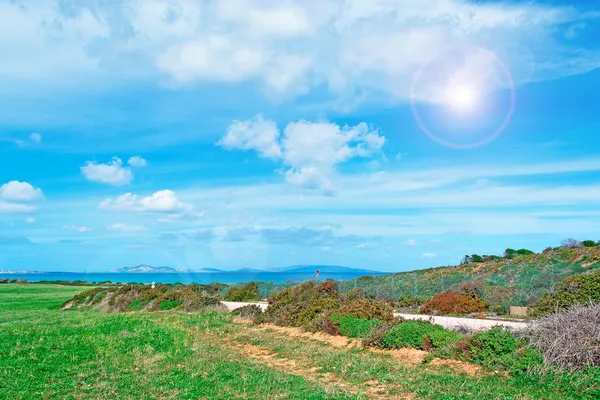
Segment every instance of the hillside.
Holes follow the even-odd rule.
[[[475,257],[479,262],[469,262],[453,266],[443,266],[435,268],[377,276],[365,276],[340,283],[341,290],[345,291],[358,287],[378,297],[399,299],[414,296],[427,298],[465,282],[474,282],[487,299],[493,306],[524,305],[531,305],[542,295],[552,289],[556,283],[567,277],[600,268],[600,248],[596,245],[592,247],[563,247],[548,248],[541,253],[535,253],[518,255],[512,254],[503,257],[495,256],[486,256],[484,261],[479,261],[481,257]]]
[[[132,267],[126,267],[120,268],[109,272],[120,273],[173,273],[182,272],[182,270],[178,270],[170,267],[162,266],[157,267],[146,265],[139,265]]]

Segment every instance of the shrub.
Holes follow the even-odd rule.
[[[144,305],[138,298],[131,303],[129,305],[126,310],[127,311],[139,311],[144,309]]]
[[[371,319],[377,319],[383,321],[391,321],[393,318],[393,309],[390,305],[378,300],[365,299],[361,300],[354,300],[343,303],[340,308],[339,314],[355,316],[356,318]]]
[[[208,296],[204,296],[200,294],[196,294],[195,296],[189,295],[184,295],[181,303],[183,312],[197,312],[206,308],[219,306],[221,304],[218,298]]]
[[[516,338],[507,330],[499,328],[492,328],[490,330],[478,333],[471,337],[469,351],[469,360],[482,365],[491,366],[500,358],[511,353],[517,349],[517,345]]]
[[[322,312],[334,311],[340,308],[340,302],[336,292],[331,290],[331,283],[327,282],[317,285],[313,281],[308,281],[296,286],[285,289],[270,296],[268,300],[270,305],[265,312],[265,319],[277,325],[301,327],[302,326],[309,330],[317,330],[317,319]]]
[[[423,339],[423,350],[430,350],[448,345],[456,342],[462,338],[462,335],[457,332],[450,330],[445,329],[443,330],[434,330],[425,335]]]
[[[340,301],[342,302],[346,302],[354,300],[360,300],[369,299],[373,298],[373,296],[367,293],[367,292],[360,288],[354,288],[344,293],[340,294]]]
[[[409,310],[414,310],[418,311],[421,306],[428,300],[422,297],[411,295],[407,295],[409,296],[404,296],[399,298],[396,302],[396,307],[400,309]]]
[[[420,312],[428,314],[446,315],[459,314],[476,313],[488,310],[489,304],[483,300],[479,294],[472,292],[461,290],[461,292],[448,290],[435,295],[420,308]]]
[[[337,294],[337,290],[335,285],[331,282],[329,280],[318,285],[314,288],[315,293],[320,294],[331,295],[335,295]]]
[[[532,317],[541,317],[559,311],[567,309],[575,305],[600,303],[600,270],[587,274],[581,274],[565,278],[563,281],[555,285],[554,292],[544,295],[533,308],[532,313]]]
[[[433,324],[427,321],[413,320],[415,321],[406,321],[399,324],[388,331],[384,336],[382,343],[382,347],[389,348],[398,348],[409,347],[419,349],[429,349],[433,347],[439,347],[456,341],[460,339],[461,335],[455,332],[446,329],[439,325]]]
[[[381,323],[374,325],[362,341],[363,347],[374,347],[385,348],[384,342],[384,338],[389,331],[402,321],[399,319],[395,319],[392,321],[382,321]]]
[[[561,242],[561,245],[567,248],[577,248],[581,247],[582,243],[577,240],[572,238],[567,238]]]
[[[241,287],[233,287],[227,292],[225,296],[225,300],[230,301],[244,302],[249,301],[256,301],[261,299],[258,286],[255,282],[250,282]]]
[[[251,304],[253,305],[247,305],[233,310],[233,314],[235,314],[243,318],[253,318],[258,315],[262,315],[263,313],[262,309],[259,306]]]
[[[358,318],[352,315],[347,315],[333,314],[330,320],[339,328],[339,332],[341,335],[353,338],[364,338],[374,326],[380,324],[380,320],[374,319]]]
[[[317,317],[316,323],[318,331],[323,332],[327,334],[336,336],[341,334],[339,328],[333,322],[330,317],[330,313],[326,312],[327,313],[323,313]]]
[[[170,310],[175,308],[181,305],[181,302],[177,301],[165,300],[159,303],[159,309],[162,310]]]
[[[464,337],[458,341],[434,350],[425,360],[426,362],[436,358],[456,359],[480,365],[489,370],[500,370],[509,372],[513,374],[522,374],[541,367],[543,363],[543,358],[538,349],[530,344],[523,338],[516,338],[507,330],[500,328],[493,328],[487,331],[477,333],[469,337]]]
[[[582,369],[588,367],[600,367],[600,303],[589,307],[575,306],[565,311],[547,316],[532,324],[530,335],[532,343],[539,348],[547,363],[563,368],[576,369]]]
[[[581,242],[584,247],[594,247],[599,246],[597,245],[599,244],[592,240],[585,240]]]

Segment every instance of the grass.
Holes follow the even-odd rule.
[[[291,338],[280,332],[234,323],[230,314],[212,311],[196,314],[185,314],[173,311],[151,313],[142,311],[122,314],[105,314],[95,311],[58,311],[59,305],[83,288],[52,285],[0,284],[0,399],[200,399],[346,399],[389,398],[395,395],[429,399],[572,399],[596,398],[600,393],[590,380],[575,375],[515,378],[491,374],[471,376],[457,370],[426,365],[401,364],[392,354],[337,347],[303,337]]]

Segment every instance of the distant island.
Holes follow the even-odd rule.
[[[113,273],[174,273],[189,272],[184,269],[177,269],[170,267],[164,266],[160,266],[138,265],[139,266],[127,267],[119,268],[108,272]]]

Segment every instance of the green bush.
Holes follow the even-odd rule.
[[[515,337],[507,330],[499,328],[495,328],[482,332],[476,334],[471,337],[470,346],[470,361],[474,362],[481,365],[492,367],[503,357],[514,352],[517,348],[517,342]]]
[[[399,348],[408,347],[428,350],[434,347],[440,347],[457,341],[461,338],[460,334],[446,329],[439,325],[433,324],[427,321],[413,320],[403,322],[395,326],[386,333],[383,339],[381,347],[388,348]]]
[[[384,338],[389,331],[403,321],[400,319],[395,319],[392,321],[383,321],[380,323],[373,326],[365,337],[362,341],[363,347],[372,347],[385,348],[384,342]]]
[[[138,298],[131,303],[129,305],[126,310],[127,311],[139,311],[144,309],[144,303],[142,303]]]
[[[598,243],[592,240],[585,240],[581,242],[584,247],[594,247],[598,246]]]
[[[253,282],[250,282],[241,287],[233,287],[227,292],[225,296],[225,300],[229,301],[244,302],[253,301],[257,301],[261,299],[257,283]]]
[[[352,315],[345,315],[335,314],[331,316],[331,320],[339,329],[340,334],[352,338],[365,338],[374,326],[380,325],[380,320],[374,319],[358,318]]]
[[[541,317],[559,311],[565,310],[575,305],[600,303],[600,270],[595,272],[568,277],[561,282],[555,285],[554,292],[544,295],[533,308],[532,313],[532,317]]]
[[[442,347],[450,344],[455,343],[462,338],[462,335],[457,332],[450,330],[444,329],[442,330],[434,330],[430,332],[424,337],[424,341],[423,348],[426,350],[430,350]]]
[[[159,307],[160,310],[170,310],[175,308],[181,305],[181,302],[177,301],[167,300],[163,300],[165,301],[160,302]]]
[[[377,319],[383,321],[390,321],[394,318],[393,313],[393,309],[390,305],[378,300],[364,299],[357,300],[353,300],[343,303],[340,308],[339,313],[345,315],[350,315],[357,318],[370,319]]]
[[[434,358],[452,358],[480,365],[489,370],[495,371],[499,370],[509,372],[513,374],[524,374],[542,366],[544,359],[538,349],[528,343],[526,339],[514,337],[509,330],[499,328],[493,328],[487,331],[477,333],[470,337],[466,337],[456,342],[437,349],[427,357],[425,361],[429,361]]]

